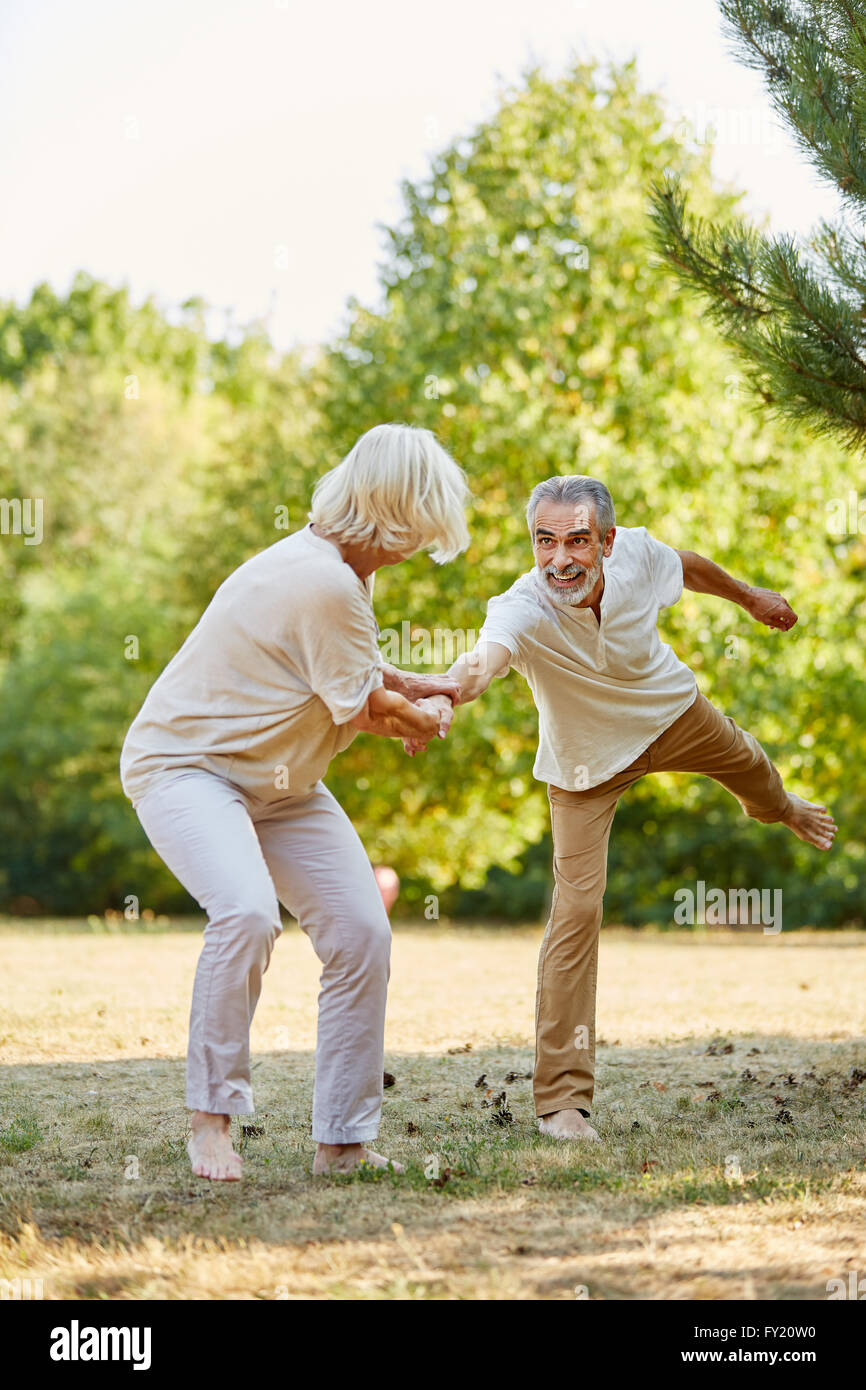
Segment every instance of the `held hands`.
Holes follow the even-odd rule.
[[[782,596],[771,590],[752,587],[747,593],[742,606],[756,620],[771,628],[787,631],[798,621],[797,615]]]
[[[457,681],[447,675],[425,674],[414,674],[406,672],[400,672],[399,692],[407,699],[416,703],[438,694],[451,695],[456,703],[460,697],[460,687]]]
[[[454,711],[451,702],[446,695],[438,694],[414,700],[416,707],[428,714],[434,715],[438,722],[438,727],[435,731],[435,737],[445,739],[452,720]],[[405,751],[411,756],[426,749],[428,740],[433,734],[426,739],[420,738],[406,738],[402,740]],[[430,680],[441,680],[441,678],[429,677]],[[416,677],[420,680],[425,678]]]

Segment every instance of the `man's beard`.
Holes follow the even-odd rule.
[[[547,576],[552,574],[559,578],[566,578],[581,572],[581,567],[576,565],[570,566],[560,574],[552,563],[541,570],[545,590],[555,601],[564,606],[573,606],[582,602],[591,592],[601,575],[604,556],[600,556],[596,565],[592,570],[584,570],[582,580],[572,588],[562,590],[550,582]]]

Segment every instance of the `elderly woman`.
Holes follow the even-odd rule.
[[[380,1166],[389,1162],[364,1146],[377,1135],[382,1100],[385,1003],[389,974],[390,928],[373,870],[352,823],[321,780],[332,758],[360,732],[425,741],[446,734],[451,719],[426,702],[436,692],[458,698],[460,689],[450,678],[412,676],[382,663],[371,600],[374,571],[426,548],[440,564],[467,547],[465,475],[427,430],[388,423],[369,430],[314,489],[309,524],[246,561],[222,583],[199,622],[154,684],[125,738],[120,764],[122,784],[154,849],[209,917],[194,982],[187,1063],[187,1106],[193,1110],[188,1148],[195,1175],[218,1180],[239,1179],[243,1162],[230,1143],[230,1116],[253,1111],[249,1053],[249,1029],[274,943],[281,931],[280,902],[298,919],[322,963],[312,1130],[317,1146],[313,1172],[348,1171],[362,1160]]]

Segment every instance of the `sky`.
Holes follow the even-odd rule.
[[[375,305],[383,225],[400,219],[400,180],[423,176],[432,153],[494,112],[498,91],[535,60],[557,75],[574,56],[637,60],[642,83],[664,93],[674,119],[687,120],[702,138],[710,122],[717,128],[714,173],[747,193],[746,208],[776,229],[806,233],[821,216],[834,217],[838,205],[775,119],[759,76],[732,57],[722,32],[716,0],[441,0],[427,5],[398,0],[159,0],[135,6],[112,0],[0,0],[0,297],[24,302],[39,280],[63,293],[79,268],[115,285],[128,284],[136,303],[151,293],[170,314],[192,294],[214,306],[208,325],[214,333],[261,316],[280,349],[323,341],[340,330],[349,295]]]

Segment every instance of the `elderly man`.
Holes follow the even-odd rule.
[[[187,1064],[187,1105],[193,1112],[188,1150],[195,1175],[225,1182],[239,1179],[243,1162],[231,1145],[230,1117],[253,1111],[249,1049],[250,1025],[274,944],[281,931],[279,902],[297,917],[322,962],[312,1132],[317,1147],[313,1172],[347,1171],[363,1161],[381,1167],[389,1161],[365,1148],[377,1132],[382,1103],[385,1000],[389,973],[390,927],[374,872],[350,820],[321,780],[332,760],[361,730],[386,737],[444,735],[448,723],[423,697],[439,690],[450,715],[458,688],[450,678],[412,676],[383,664],[371,601],[373,572],[428,547],[437,563],[453,558],[467,546],[464,473],[426,429],[382,424],[364,434],[340,464],[322,477],[314,489],[309,524],[246,561],[222,583],[198,624],[156,681],[128,732],[120,759],[121,782],[155,850],[209,917],[193,989]]]
[[[527,679],[539,712],[539,746],[533,774],[548,783],[554,851],[554,894],[538,967],[534,1096],[541,1131],[562,1140],[599,1138],[588,1122],[594,1086],[597,953],[610,829],[619,796],[647,772],[685,771],[709,775],[736,796],[747,815],[763,822],[782,822],[800,838],[827,851],[837,828],[826,809],[785,791],[779,773],[756,740],[699,694],[694,675],[658,637],[658,610],[677,602],[684,587],[730,599],[767,626],[787,631],[797,618],[781,595],[737,581],[707,558],[662,544],[642,527],[617,528],[609,489],[591,476],[558,476],[536,485],[526,510],[536,564],[505,593],[491,599],[476,649],[460,658],[447,673],[461,683],[460,703],[472,700],[512,667]],[[450,701],[437,698],[445,722],[450,721]],[[403,744],[411,754],[425,744],[409,738]]]

